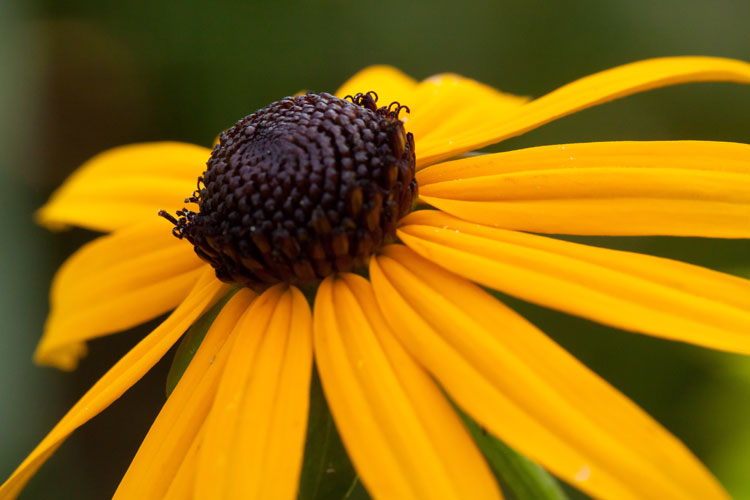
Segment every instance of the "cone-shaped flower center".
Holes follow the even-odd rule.
[[[193,195],[186,202],[198,203],[199,211],[179,210],[176,217],[159,212],[175,224],[174,235],[191,241],[197,254],[213,266],[219,279],[258,290],[280,281],[299,284],[315,282],[336,271],[345,272],[365,265],[370,255],[385,243],[394,240],[397,220],[409,212],[417,193],[413,135],[406,133],[398,115],[402,107],[395,103],[388,107],[376,108],[376,94],[371,92],[343,99],[324,93],[285,98],[244,118],[221,136]]]

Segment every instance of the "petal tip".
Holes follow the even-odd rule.
[[[78,342],[54,348],[47,348],[42,341],[33,354],[33,359],[36,364],[43,366],[48,366],[56,368],[60,370],[69,372],[76,369],[80,360],[89,352],[85,342]]]
[[[54,232],[61,232],[70,229],[70,225],[55,219],[51,214],[51,210],[52,202],[48,202],[34,212],[33,217],[34,223],[47,229]]]

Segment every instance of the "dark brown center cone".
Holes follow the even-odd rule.
[[[185,201],[198,203],[199,211],[179,210],[176,217],[160,212],[175,225],[174,234],[191,242],[199,256],[213,266],[219,279],[259,290],[278,282],[301,284],[313,283],[336,271],[344,272],[365,266],[370,255],[384,244],[394,240],[397,221],[409,212],[416,197],[414,140],[397,117],[402,105],[377,108],[374,92],[343,99],[324,93],[285,98],[244,118],[221,136],[192,197]]]

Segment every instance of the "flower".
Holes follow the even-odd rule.
[[[715,142],[618,142],[556,145],[443,161],[517,135],[578,110],[639,91],[691,81],[750,82],[750,64],[705,56],[646,60],[588,76],[535,100],[514,97],[453,74],[438,75],[419,83],[390,67],[370,67],[351,78],[337,93],[339,97],[374,90],[383,102],[399,101],[411,107],[403,125],[416,139],[416,170],[421,208],[398,220],[397,243],[384,246],[369,257],[369,279],[350,272],[332,272],[319,284],[312,311],[299,287],[285,283],[238,291],[224,306],[150,430],[114,498],[294,498],[301,467],[313,357],[339,431],[361,479],[374,498],[499,498],[499,490],[488,468],[445,395],[487,429],[564,480],[597,498],[727,498],[720,485],[686,448],[635,405],[481,287],[631,331],[733,352],[750,353],[750,289],[746,280],[672,260],[567,242],[539,234],[750,237],[750,145]],[[35,357],[38,362],[72,370],[85,351],[85,342],[175,310],[104,375],[63,418],[0,489],[0,499],[13,498],[47,458],[78,427],[107,407],[160,359],[194,321],[231,290],[185,241],[172,237],[156,210],[179,206],[212,155],[209,149],[178,143],[128,145],[99,155],[77,171],[38,213],[40,222],[50,227],[77,225],[109,233],[83,247],[62,266],[52,286],[52,311]],[[179,237],[192,219],[187,214],[182,224],[172,216]],[[366,108],[371,104],[362,96],[351,99]]]

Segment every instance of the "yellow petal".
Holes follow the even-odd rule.
[[[462,218],[509,229],[516,229],[542,233],[561,234],[615,236],[644,235],[693,236],[720,238],[750,238],[750,229],[747,224],[750,213],[750,207],[745,200],[728,202],[712,200],[662,199],[635,199],[626,197],[606,199],[546,200],[500,202],[472,201],[459,201],[427,196],[420,193],[420,199],[425,203]],[[708,177],[715,177],[707,182],[716,182],[718,191],[724,190],[733,177],[727,175],[707,176],[694,175],[689,181],[700,183]],[[680,179],[680,174],[672,172],[669,177],[676,182]],[[653,181],[653,173],[641,177],[647,182]],[[627,176],[629,182],[638,182],[637,176]],[[738,186],[739,190],[744,190],[744,186]],[[569,178],[566,182],[576,182]]]
[[[580,169],[603,167],[653,167],[743,173],[750,173],[750,145],[738,143],[706,141],[616,141],[564,144],[529,148],[493,154],[480,155],[430,166],[420,171],[417,175],[420,187],[447,181],[516,173],[575,168]]]
[[[79,168],[52,196],[48,202],[36,214],[37,222],[53,229],[63,229],[71,224],[99,231],[110,231],[146,220],[155,219],[159,210],[173,211],[185,206],[184,200],[195,190],[198,177],[204,172],[212,150],[203,147],[181,143],[162,142],[129,145],[112,149],[96,156]]]
[[[403,242],[422,256],[464,277],[522,299],[624,329],[734,352],[750,353],[750,284],[747,280],[677,261],[634,253],[593,247],[519,232],[502,230],[462,221],[436,211],[421,211],[408,215],[398,233]]]
[[[420,154],[420,145],[422,141],[430,141],[432,137],[442,138],[455,136],[475,125],[477,115],[490,116],[499,120],[527,102],[528,98],[503,93],[476,81],[453,74],[446,73],[433,76],[419,83],[414,89],[412,95],[398,99],[401,103],[409,106],[410,113],[402,117],[406,124],[406,129],[414,134],[417,143],[416,152]]]
[[[750,84],[750,64],[737,60],[709,57],[674,57],[653,59],[628,64],[579,79],[525,105],[517,108],[515,112],[499,120],[477,109],[474,125],[457,134],[439,135],[435,134],[430,139],[419,143],[417,165],[422,166],[516,136],[554,120],[580,110],[618,98],[655,88],[684,83],[704,81],[724,81]]]
[[[376,304],[371,286],[363,279],[350,273],[337,277],[330,277],[321,284],[315,300],[314,331],[316,360],[325,394],[345,446],[364,484],[374,499],[412,499],[432,498],[473,499],[500,498],[491,474],[467,432],[437,386],[403,349],[394,338]]]
[[[194,497],[194,485],[198,464],[198,452],[203,442],[204,427],[201,427],[195,437],[193,438],[189,448],[182,461],[175,475],[171,478],[171,482],[168,489],[161,500],[192,500]]]
[[[463,219],[504,228],[546,233],[596,235],[662,235],[747,238],[750,234],[750,145],[728,143],[686,141],[653,143],[641,142],[574,144],[537,148],[477,157],[432,166],[418,176],[421,200]]]
[[[470,79],[449,73],[435,75],[419,83],[394,68],[387,66],[373,66],[362,71],[345,83],[336,93],[339,97],[373,90],[379,95],[378,104],[382,106],[396,101],[409,107],[410,113],[403,112],[400,117],[405,124],[406,129],[414,134],[418,155],[420,150],[420,142],[435,137],[441,138],[453,136],[475,124],[477,114],[490,115],[497,118],[508,114],[529,99],[500,92],[490,87]]]
[[[365,68],[346,81],[336,92],[336,96],[343,98],[347,95],[353,95],[374,91],[378,96],[378,106],[386,106],[395,100],[407,105],[407,100],[418,82],[394,67],[383,65],[377,65]]]
[[[635,405],[555,344],[541,332],[478,287],[419,257],[401,245],[392,245],[371,262],[370,273],[377,299],[399,339],[410,353],[417,358],[460,406],[490,431],[567,482],[597,498],[634,499],[638,498],[703,499],[727,498],[720,486],[686,448]]]
[[[214,399],[219,381],[237,333],[235,326],[257,295],[246,288],[236,293],[223,308],[207,333],[194,357],[153,424],[121,482],[114,496],[115,500],[146,499],[161,500],[165,495],[189,451],[190,446],[202,427]],[[189,484],[192,490],[193,481],[191,477]]]
[[[311,314],[306,300],[298,289],[277,284],[262,294],[237,324],[235,341],[219,386],[214,403],[205,425],[205,436],[199,455],[195,498],[204,499],[227,498],[255,498],[292,499],[296,496],[303,455],[309,400],[309,386],[312,364]]]
[[[75,368],[80,357],[86,353],[85,340],[127,329],[159,316],[171,310],[185,298],[207,264],[196,256],[190,244],[173,237],[167,222],[155,220],[106,235],[85,245],[66,261],[56,274],[51,291],[51,312],[45,326],[45,331],[35,354],[35,361],[67,370]]]
[[[16,497],[20,491],[37,470],[54,452],[71,433],[107,407],[118,398],[136,382],[160,359],[195,320],[227,291],[228,287],[216,279],[212,269],[206,269],[190,294],[166,320],[132,349],[105,374],[73,407],[21,464],[0,488],[0,500],[10,500]]]

